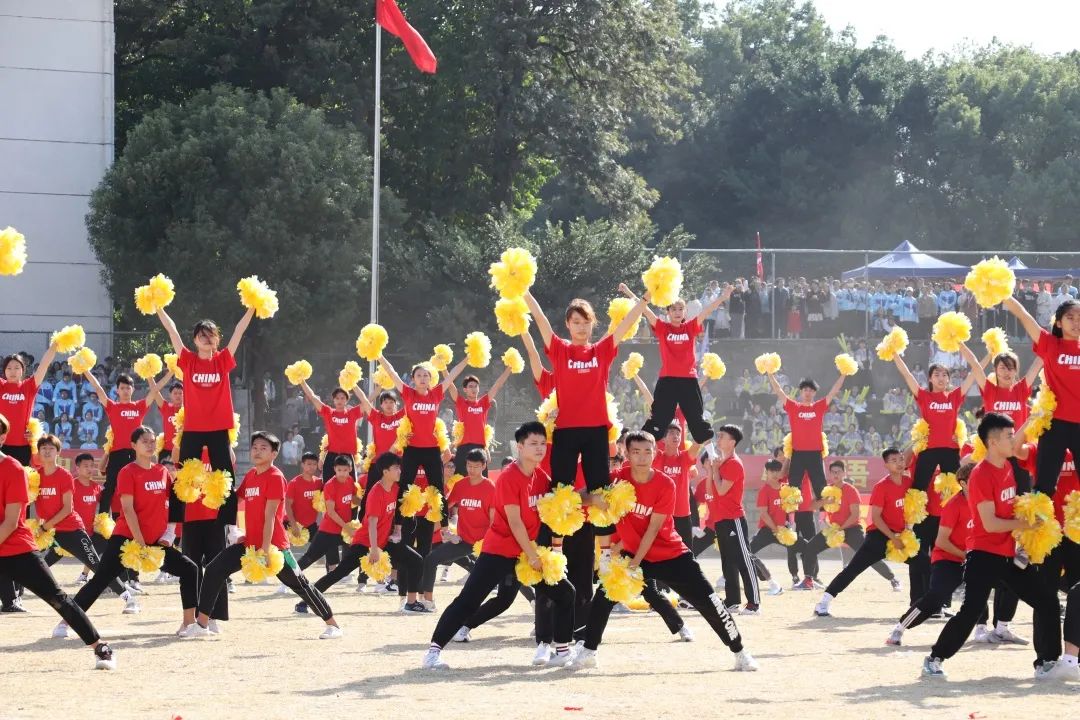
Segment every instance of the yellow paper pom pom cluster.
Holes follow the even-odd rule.
[[[254,310],[257,318],[264,319],[272,318],[276,313],[279,306],[276,292],[270,289],[268,285],[256,276],[250,276],[240,280],[237,284],[237,288],[241,303],[245,307]]]
[[[424,503],[428,510],[426,517],[430,522],[438,524],[442,522],[444,505],[443,498],[438,489],[434,486],[428,486],[424,491]]]
[[[967,316],[958,312],[943,312],[933,326],[932,339],[943,351],[951,353],[958,352],[961,344],[968,341],[971,336],[971,321]]]
[[[992,308],[1012,296],[1015,289],[1015,274],[1008,266],[1007,262],[995,256],[989,259],[981,261],[972,267],[965,279],[964,287],[972,293],[978,305],[984,308]]]
[[[285,368],[284,373],[288,380],[293,385],[298,385],[311,377],[313,370],[311,364],[307,361],[302,359],[291,364]]]
[[[483,545],[483,541],[482,539],[475,542],[472,547],[472,554],[477,557],[481,554]]]
[[[38,418],[32,417],[28,419],[26,426],[27,433],[29,434],[29,446],[36,451],[37,443],[44,435],[44,428],[41,422]]]
[[[368,324],[363,327],[356,341],[356,352],[361,358],[370,362],[379,359],[388,343],[388,332],[379,324]]]
[[[437,418],[435,424],[435,428],[434,428],[437,445],[440,452],[445,452],[449,449],[451,444],[447,428],[444,420]]]
[[[546,547],[539,547],[535,549],[541,560],[542,570],[538,571],[532,568],[527,561],[525,553],[521,553],[515,567],[515,573],[518,580],[525,586],[532,586],[542,581],[549,585],[557,585],[566,575],[566,558],[562,553],[556,552]]]
[[[73,374],[80,375],[87,373],[97,364],[97,357],[93,350],[87,347],[83,347],[68,358],[67,362],[71,368]]]
[[[782,451],[784,456],[789,459],[793,456],[793,439],[791,433],[787,433],[782,440]]]
[[[552,390],[548,397],[544,399],[536,411],[537,419],[547,428],[548,442],[550,442],[552,437],[555,421],[553,414],[557,411],[558,407],[556,391]]]
[[[1002,353],[1009,352],[1010,348],[1008,342],[1005,332],[1000,328],[994,327],[985,331],[981,337],[983,343],[991,356],[996,356]]]
[[[154,353],[148,353],[134,362],[133,369],[136,374],[144,380],[150,381],[162,372],[164,365],[160,356]]]
[[[338,376],[339,385],[344,389],[349,390],[358,385],[363,377],[363,371],[359,364],[349,359],[344,365]]]
[[[301,526],[290,527],[287,534],[287,538],[291,546],[296,547],[307,545],[310,540],[310,533],[308,529]]]
[[[55,538],[55,529],[45,530],[42,523],[37,519],[30,518],[26,520],[26,524],[32,535],[37,551],[44,551],[51,547]]]
[[[467,363],[470,367],[481,368],[487,367],[491,359],[492,342],[483,332],[475,331],[468,334],[465,340],[465,350]]]
[[[985,459],[987,452],[986,448],[980,437],[977,434],[972,437],[972,446],[971,459],[977,463]]]
[[[1074,543],[1080,543],[1080,491],[1073,490],[1066,496],[1063,508],[1064,520],[1064,525],[1063,530],[1066,537]]]
[[[411,485],[402,496],[400,500],[400,512],[403,517],[415,517],[423,508],[425,501],[422,489],[417,485]]]
[[[102,448],[103,452],[106,456],[110,454],[113,442],[113,432],[111,427],[106,430],[105,441]],[[179,433],[175,442],[179,443]]]
[[[251,583],[258,584],[276,576],[284,569],[284,554],[280,549],[271,546],[268,554],[261,550],[254,547],[247,547],[244,554],[241,558],[241,571],[244,578]]]
[[[854,357],[847,353],[837,354],[834,360],[835,365],[842,376],[853,376],[858,372],[859,368],[858,364]]]
[[[528,332],[531,320],[528,307],[523,298],[503,298],[496,301],[494,311],[499,330],[510,337],[520,336]]]
[[[36,470],[31,467],[24,467],[24,473],[26,477],[28,489],[28,496],[29,502],[34,502],[37,498],[40,488],[40,476],[37,470]]]
[[[86,344],[86,337],[84,329],[81,325],[70,325],[64,327],[60,330],[53,333],[51,337],[50,343],[59,353],[70,353]]]
[[[925,419],[920,418],[912,426],[910,433],[912,448],[915,453],[921,453],[927,448],[929,436],[929,427],[928,423]]]
[[[615,329],[630,312],[636,304],[627,297],[616,297],[610,301],[607,311],[609,316],[609,326],[607,332],[609,334],[614,334]],[[617,339],[621,342],[629,340],[636,336],[640,328],[641,320],[640,315],[622,337]]]
[[[93,532],[105,539],[111,538],[116,523],[108,513],[102,512],[96,514],[94,518],[93,528]]]
[[[453,350],[448,344],[439,344],[434,347],[431,362],[441,371],[445,371],[453,359]]]
[[[164,560],[165,550],[162,546],[143,546],[132,539],[128,539],[121,546],[121,564],[127,568],[139,572],[152,572],[160,570]]]
[[[900,538],[903,545],[903,549],[898,549],[891,540],[887,543],[886,556],[888,560],[893,562],[902,563],[918,554],[920,542],[911,529],[905,528],[900,534]]]
[[[163,357],[166,366],[176,379],[182,381],[184,377],[183,372],[177,365],[178,359],[177,355],[173,353],[166,353]]]
[[[162,274],[157,274],[145,285],[137,287],[134,292],[135,305],[141,314],[148,315],[155,314],[159,309],[163,309],[171,303],[175,296],[175,289],[172,280]]]
[[[319,513],[323,513],[326,511],[325,498],[323,492],[320,490],[316,490],[312,497],[312,506],[315,511]]]
[[[389,554],[385,552],[380,552],[379,561],[372,563],[370,552],[361,558],[360,563],[361,570],[374,582],[382,582],[389,578],[392,570]]]
[[[520,298],[530,289],[535,280],[537,269],[536,260],[528,250],[518,247],[506,249],[501,255],[499,262],[492,263],[489,270],[491,277],[491,286],[497,290],[501,297],[509,299]]]
[[[220,509],[231,493],[232,487],[232,476],[227,471],[215,470],[207,474],[204,486],[202,504],[211,509]]]
[[[923,522],[928,516],[927,506],[928,502],[928,496],[926,492],[918,489],[911,488],[906,491],[903,502],[904,519],[906,524],[913,526]]]
[[[356,520],[352,520],[343,526],[340,534],[343,541],[346,545],[351,545],[353,541],[355,534],[359,529],[362,524]]]
[[[837,548],[843,545],[845,541],[845,533],[838,523],[829,523],[822,530],[826,543],[829,548]]]
[[[642,593],[645,583],[643,572],[640,568],[630,569],[630,558],[619,556],[611,559],[606,568],[599,573],[599,581],[607,597],[613,602],[626,604],[632,602]]]
[[[637,376],[644,364],[644,357],[639,353],[635,352],[631,352],[625,361],[621,364],[621,373],[625,379],[630,380]]]
[[[651,265],[642,275],[642,280],[650,295],[649,302],[658,307],[666,307],[678,300],[681,292],[683,277],[681,267],[678,261],[670,257],[655,257]]]
[[[756,370],[763,375],[769,374],[769,375],[777,373],[781,367],[781,357],[776,353],[765,353],[755,358],[754,362]]]
[[[958,418],[956,422],[954,433],[954,437],[958,445],[962,446],[967,443],[968,435],[967,427],[963,421]]]
[[[192,458],[184,461],[176,471],[176,477],[173,488],[177,498],[186,503],[192,503],[198,500],[205,482],[206,472],[202,460],[198,458]]]
[[[378,387],[384,390],[388,390],[394,387],[394,383],[393,379],[383,366],[380,365],[376,370],[372,377],[372,379]]]
[[[394,444],[391,448],[391,451],[397,454],[401,454],[408,443],[408,440],[412,433],[412,421],[406,416],[401,419],[398,426],[396,438]]]
[[[884,361],[893,361],[897,355],[903,355],[909,344],[909,340],[906,330],[896,325],[876,346],[876,352],[879,358]]]
[[[607,505],[607,509],[602,510],[595,506],[589,506],[589,521],[596,527],[606,527],[616,523],[629,512],[636,500],[636,494],[632,483],[619,482],[600,489],[596,494],[600,495]]]
[[[453,489],[465,476],[461,474],[455,473],[444,483],[444,491],[447,497],[453,492]]]
[[[460,445],[464,437],[465,430],[464,423],[460,421],[456,421],[453,423],[452,434],[454,445]]]
[[[27,260],[25,237],[12,227],[9,226],[0,231],[0,275],[13,276],[21,273]]]
[[[710,380],[721,380],[725,375],[727,369],[725,364],[718,354],[714,353],[705,353],[702,357],[701,364],[701,368],[705,377]]]
[[[791,433],[787,433],[784,437],[782,443],[782,448],[784,456],[789,459],[793,456],[793,439]],[[821,452],[822,457],[826,457],[829,455],[830,451],[827,435],[823,432],[821,436],[822,449]]]
[[[1055,516],[1051,497],[1041,492],[1025,493],[1016,498],[1013,507],[1014,517],[1033,525],[1033,527],[1013,531],[1013,535],[1017,542],[1024,550],[1033,564],[1042,564],[1050,552],[1060,544],[1063,536],[1062,529]]]
[[[524,369],[524,360],[520,352],[514,348],[508,348],[503,354],[501,358],[505,366],[510,369],[512,374],[520,374]]]
[[[557,535],[568,536],[572,535],[584,525],[581,496],[570,485],[560,484],[555,487],[553,491],[540,498],[537,503],[537,508],[541,522],[548,526]]]
[[[1057,405],[1056,396],[1050,389],[1043,375],[1043,380],[1033,403],[1027,426],[1025,430],[1025,438],[1030,442],[1035,442],[1049,429]]]
[[[786,513],[795,512],[803,501],[802,493],[800,488],[789,485],[782,485],[779,492],[782,510]]]
[[[822,508],[825,512],[832,513],[839,512],[842,495],[842,488],[835,486],[827,486],[822,490],[821,497],[823,503]]]
[[[776,538],[779,543],[784,546],[787,547],[794,545],[797,540],[797,536],[794,530],[785,526],[778,526],[774,532]]]
[[[959,495],[962,489],[955,473],[940,473],[934,481],[934,489],[940,495],[942,506],[948,504],[951,500]]]

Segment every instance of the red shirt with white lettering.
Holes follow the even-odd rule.
[[[238,491],[239,498],[245,502],[245,528],[244,543],[246,547],[262,548],[267,502],[272,501],[279,501],[274,514],[271,544],[280,549],[287,549],[289,545],[284,525],[286,481],[284,474],[276,467],[271,465],[266,471],[260,473],[253,467],[246,474]]]
[[[969,537],[972,529],[971,512],[965,497],[957,497],[948,503],[943,510],[939,526],[952,528],[949,534],[949,541],[958,548],[966,552]],[[954,555],[941,548],[935,543],[931,555],[931,563],[944,560],[958,563],[963,562],[964,557]]]
[[[546,369],[542,369],[539,381],[534,379],[534,383],[542,400],[547,398],[555,388],[555,374]]]
[[[725,494],[714,496],[709,507],[709,514],[711,522],[715,523],[722,520],[739,518],[744,516],[743,501],[743,493],[745,481],[745,469],[741,460],[738,455],[733,455],[721,462],[718,470],[719,474],[715,481],[717,488],[726,480],[733,483]]]
[[[947,393],[941,392],[931,392],[921,387],[916,397],[916,402],[920,409],[922,418],[928,423],[929,429],[928,448],[959,448],[956,437],[956,430],[957,420],[963,401],[962,389],[958,387]]]
[[[1043,373],[1047,383],[1058,403],[1052,417],[1074,423],[1080,423],[1080,341],[1072,341],[1057,337],[1044,329],[1033,346],[1034,353],[1044,361]]]
[[[562,399],[556,421],[556,428],[605,427],[609,425],[606,396],[610,367],[616,356],[617,347],[613,336],[607,336],[596,344],[576,345],[553,334],[546,353],[552,362],[557,397]]]
[[[905,528],[904,511],[904,499],[906,492],[912,485],[913,481],[911,477],[904,475],[900,483],[896,483],[888,476],[880,480],[874,485],[869,502],[869,506],[881,508],[882,519],[884,523],[893,533],[900,533]],[[866,532],[876,529],[872,514]]]
[[[686,517],[691,514],[690,501],[690,471],[695,465],[695,460],[684,450],[680,449],[675,455],[669,455],[665,452],[658,453],[654,458],[653,468],[673,479],[676,484],[676,493],[674,517]]]
[[[402,391],[405,413],[412,424],[412,434],[408,441],[409,446],[417,448],[435,448],[439,446],[435,436],[435,422],[438,416],[438,410],[444,396],[443,386],[439,385],[430,389],[426,395],[421,395],[413,388],[409,386],[403,386]]]
[[[74,480],[69,472],[64,468],[57,466],[51,475],[46,475],[43,469],[38,468],[40,481],[39,492],[34,504],[36,516],[43,522],[51,518],[63,508],[63,494],[72,493],[72,512],[68,515],[55,526],[55,531],[66,532],[84,529],[81,517],[74,510]]]
[[[89,533],[93,532],[95,517],[97,513],[99,498],[102,491],[102,486],[92,481],[86,484],[76,478],[73,484],[73,511],[79,515],[84,529]]]
[[[400,410],[390,415],[384,415],[380,410],[371,410],[367,417],[373,431],[373,441],[376,447],[376,457],[381,454],[390,451],[397,438],[397,429],[405,415],[405,410]]]
[[[985,502],[992,502],[994,506],[994,514],[1001,519],[1013,519],[1013,504],[1016,498],[1016,484],[1011,464],[1007,462],[1001,469],[985,460],[976,465],[972,471],[968,483],[967,500],[973,524],[967,550],[978,550],[1010,558],[1015,555],[1015,542],[1010,532],[990,532],[985,529],[978,511],[978,504]]]
[[[23,466],[16,459],[5,455],[0,461],[0,509],[10,504],[20,504],[20,509],[15,528],[9,536],[0,543],[0,557],[7,557],[34,552],[36,548],[33,535],[26,524],[26,508],[28,504],[28,482]]]
[[[824,415],[828,405],[824,398],[809,404],[802,404],[789,399],[784,404],[784,409],[788,416],[790,421],[793,451],[812,451],[820,453],[823,449],[822,440],[822,434]]]
[[[1064,507],[1070,493],[1074,491],[1080,491],[1080,481],[1075,471],[1075,466],[1072,460],[1067,458],[1057,484],[1053,498],[1055,513],[1059,523],[1064,524],[1065,520],[1064,515]]]
[[[455,402],[456,419],[464,425],[464,434],[461,445],[468,444],[487,446],[485,429],[491,404],[490,397],[486,394],[473,401],[466,399],[464,395],[459,393]]]
[[[552,479],[538,467],[531,475],[524,474],[516,461],[503,469],[496,483],[494,505],[494,518],[483,539],[482,552],[506,557],[517,558],[523,551],[511,533],[505,510],[506,505],[518,505],[523,524],[530,540],[535,540],[541,524],[536,506],[538,499],[549,491]]]
[[[124,403],[109,400],[105,407],[105,413],[109,421],[113,434],[112,450],[128,450],[132,449],[131,437],[134,431],[143,424],[143,420],[148,412],[149,406],[147,399]]]
[[[338,481],[335,476],[323,484],[323,496],[328,510],[332,502],[336,514],[347,522],[351,519],[352,498],[355,494],[354,481],[348,476],[345,482]],[[333,520],[327,511],[321,519],[318,530],[325,533],[337,534],[341,532],[342,525]]]
[[[652,330],[658,341],[661,363],[659,377],[697,378],[697,367],[695,348],[695,339],[703,330],[697,317],[688,322],[684,322],[677,327],[668,322],[658,319],[653,326]]]
[[[25,436],[26,426],[30,418],[38,386],[35,378],[31,376],[19,383],[15,383],[0,379],[0,412],[8,421],[9,427],[5,443],[10,446],[24,447],[29,444]]]
[[[209,359],[203,359],[187,348],[183,348],[176,364],[184,372],[184,429],[188,431],[208,432],[233,429],[234,423],[234,412],[229,373],[236,367],[235,359],[228,349],[217,352]]]
[[[149,545],[155,544],[165,532],[168,523],[169,491],[171,480],[165,467],[156,463],[145,469],[133,461],[123,467],[118,475],[116,491],[116,497],[132,496],[135,514],[145,543]],[[134,540],[125,512],[121,511],[112,534]]]
[[[365,515],[358,530],[353,536],[352,545],[361,545],[367,547],[370,543],[370,523],[374,518],[376,527],[376,540],[380,549],[385,548],[390,536],[396,508],[399,491],[398,483],[392,483],[389,490],[383,487],[382,482],[378,482],[369,490],[365,505]]]
[[[323,421],[328,441],[326,452],[336,454],[343,454],[351,457],[358,452],[358,441],[356,425],[364,416],[363,409],[358,405],[350,406],[345,410],[339,410],[325,404],[319,409],[319,414]]]
[[[631,468],[623,468],[615,474],[615,482],[627,482],[633,485],[635,492],[635,503],[627,514],[617,522],[616,529],[625,551],[633,555],[639,550],[642,538],[650,524],[653,513],[666,515],[654,541],[647,551],[643,559],[649,562],[661,562],[676,558],[689,552],[674,527],[675,481],[660,471],[653,470],[649,481],[642,483],[633,481]]]
[[[491,523],[490,512],[496,495],[495,484],[485,478],[475,485],[466,477],[455,484],[448,500],[448,506],[457,506],[457,534],[464,542],[472,544],[484,537]]]
[[[1021,379],[1008,390],[988,381],[984,385],[981,391],[983,402],[983,407],[986,412],[993,412],[1008,415],[1018,429],[1027,419],[1029,414],[1028,401],[1031,395],[1031,390],[1025,378]]]
[[[318,517],[318,513],[313,506],[314,493],[322,489],[323,483],[319,477],[313,477],[309,480],[305,479],[303,475],[298,475],[289,482],[286,491],[286,498],[292,501],[293,516],[297,523],[306,527],[314,523]]]
[[[767,514],[777,526],[783,526],[787,520],[787,515],[781,507],[780,492],[780,486],[773,487],[766,483],[758,490],[756,505],[759,509],[758,528],[766,527],[764,518]]]
[[[826,512],[826,522],[842,525],[847,522],[851,516],[853,505],[861,505],[861,497],[857,488],[851,483],[845,480],[840,484],[841,492],[841,496],[838,510],[834,512]],[[858,527],[858,521],[851,527]]]
[[[181,407],[166,401],[158,408],[162,418],[164,438],[163,452],[167,454],[173,451],[176,432],[175,426],[172,419]]]

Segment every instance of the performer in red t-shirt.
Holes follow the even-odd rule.
[[[708,493],[711,497],[709,508],[710,521],[713,525],[720,551],[725,581],[726,604],[729,609],[737,609],[741,602],[740,578],[745,585],[747,601],[740,614],[755,615],[760,614],[760,593],[757,576],[754,570],[749,547],[749,533],[743,506],[743,496],[745,485],[745,469],[741,459],[736,452],[736,447],[743,437],[740,429],[733,425],[723,425],[717,430],[716,446],[720,456],[709,462]]]
[[[392,452],[397,439],[397,431],[405,413],[393,392],[387,391],[382,391],[370,398],[363,393],[358,386],[352,389],[365,411],[367,420],[371,428],[372,438],[375,448],[369,460],[368,464],[385,452]]]
[[[25,468],[31,465],[31,449],[27,425],[31,417],[36,395],[57,353],[54,343],[50,345],[39,362],[35,373],[29,378],[25,378],[26,360],[20,353],[6,356],[0,361],[2,378],[0,378],[0,413],[7,419],[9,430],[2,449],[3,453],[18,460]]]
[[[285,509],[288,526],[294,532],[304,529],[308,530],[310,542],[318,531],[319,511],[314,508],[315,493],[322,491],[324,483],[317,475],[319,468],[318,456],[312,452],[305,452],[301,459],[301,474],[289,481],[286,492]]]
[[[331,392],[332,406],[325,404],[312,390],[306,381],[301,381],[301,388],[305,396],[322,420],[327,440],[327,445],[322,468],[322,479],[327,482],[334,474],[334,461],[338,455],[345,455],[353,459],[359,452],[359,441],[357,431],[357,425],[365,415],[363,403],[351,406],[348,404],[349,394],[344,388],[337,387]]]
[[[795,487],[802,487],[804,477],[809,477],[813,493],[813,499],[819,499],[826,482],[822,452],[824,448],[823,443],[824,417],[830,405],[841,389],[846,377],[841,374],[824,398],[815,401],[818,385],[812,378],[804,378],[798,384],[798,400],[787,395],[773,374],[769,373],[767,377],[790,422],[792,453],[789,464],[789,484]]]
[[[466,471],[466,457],[472,449],[488,449],[486,434],[487,421],[491,406],[510,375],[510,368],[506,367],[486,394],[480,395],[480,382],[476,375],[467,375],[462,380],[462,389],[460,393],[455,384],[451,383],[448,388],[449,395],[455,404],[455,420],[463,425],[463,436],[456,446],[454,461],[454,473],[464,475]]]
[[[751,540],[749,546],[752,561],[758,577],[761,581],[769,583],[768,595],[773,596],[782,594],[783,590],[782,586],[774,580],[763,562],[757,558],[757,552],[775,543],[779,543],[776,533],[779,528],[787,526],[788,516],[781,507],[780,494],[783,466],[779,460],[771,459],[765,463],[762,486],[758,491],[755,505],[758,511],[758,530]],[[797,571],[797,557],[794,557],[794,547],[788,548],[789,568],[794,564]]]
[[[158,459],[167,456],[173,456],[178,449],[175,445],[175,440],[177,429],[173,419],[179,410],[184,406],[183,382],[176,381],[171,383],[166,391],[168,400],[160,392],[154,400],[162,417],[163,434],[162,449]],[[172,376],[171,370],[166,376],[165,380],[168,381]]]

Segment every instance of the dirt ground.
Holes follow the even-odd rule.
[[[452,670],[436,674],[418,669],[437,616],[400,616],[397,598],[355,593],[353,584],[335,586],[328,595],[346,635],[342,641],[319,641],[320,620],[292,613],[293,595],[273,595],[274,587],[244,585],[240,575],[231,602],[232,619],[219,639],[181,641],[173,636],[181,618],[177,585],[146,584],[141,615],[122,616],[120,601],[107,592],[89,614],[102,634],[117,649],[117,672],[92,672],[92,655],[77,639],[53,640],[47,637],[58,618],[36,597],[26,603],[32,614],[0,616],[0,718],[212,718],[226,715],[259,718],[331,717],[376,712],[382,717],[499,718],[753,717],[854,719],[920,717],[984,720],[1015,717],[1020,706],[1027,717],[1064,717],[1078,708],[1080,685],[1034,684],[1031,647],[970,645],[946,664],[947,682],[920,681],[920,662],[942,626],[937,620],[908,632],[903,649],[882,645],[895,618],[906,608],[907,592],[894,593],[883,579],[869,571],[833,604],[833,619],[815,619],[810,611],[820,592],[791,592],[765,599],[763,616],[737,618],[745,643],[763,667],[756,675],[732,672],[732,656],[693,610],[684,614],[697,639],[692,643],[675,642],[655,614],[614,615],[599,655],[600,668],[580,672],[532,667],[531,610],[521,597],[504,616],[475,631],[471,644],[454,644],[443,653]],[[441,609],[456,595],[465,572],[454,567],[450,583],[437,585],[435,598]],[[71,590],[79,568],[70,559],[53,568],[63,585]],[[1031,613],[1022,605],[1014,628],[1030,638]],[[823,579],[829,580],[839,569],[839,556],[823,561]],[[778,579],[787,576],[781,559],[766,560]],[[710,557],[703,562],[711,579],[719,574],[719,561]]]

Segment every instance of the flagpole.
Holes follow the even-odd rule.
[[[381,143],[381,59],[382,29],[378,22],[375,22],[376,37],[375,48],[375,73],[373,155],[373,196],[372,221],[370,323],[378,323],[379,315],[378,291],[379,293],[380,205]],[[376,362],[372,360],[369,364],[369,393],[374,394],[376,387],[374,377]],[[373,429],[369,426],[368,438],[370,442],[373,438]]]

